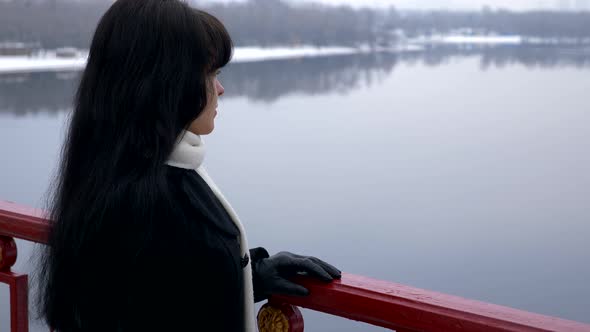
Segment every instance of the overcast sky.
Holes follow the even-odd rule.
[[[303,1],[314,2],[319,2],[327,4],[347,4],[355,7],[362,6],[387,7],[392,5],[401,9],[430,9],[434,8],[457,9],[480,9],[483,5],[488,5],[493,8],[504,8],[513,10],[542,9],[570,9],[579,8],[590,9],[590,0],[287,0],[293,2],[299,2]],[[200,0],[203,1],[245,1],[243,0]]]

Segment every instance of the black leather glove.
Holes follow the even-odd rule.
[[[283,251],[269,257],[268,252],[263,248],[250,249],[250,256],[252,260],[253,278],[255,302],[258,302],[268,298],[271,294],[277,294],[297,296],[305,296],[310,293],[307,289],[286,279],[299,274],[306,274],[317,278],[326,282],[341,278],[341,271],[329,264],[317,258],[309,256],[303,256]]]

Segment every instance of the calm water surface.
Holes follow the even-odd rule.
[[[580,52],[547,50],[521,51],[498,49],[483,52],[438,52],[428,55],[382,56],[354,56],[230,65],[221,76],[227,94],[221,99],[215,133],[204,138],[208,149],[206,167],[242,218],[252,246],[264,246],[271,252],[285,250],[319,256],[348,272],[546,314],[590,323],[590,171],[590,100],[590,57]],[[58,155],[77,74],[48,74],[0,77],[0,198],[41,208]],[[371,326],[304,310],[306,331],[382,331]],[[16,270],[29,272],[31,245],[19,241],[20,258]],[[8,330],[7,288],[0,288],[0,330]]]

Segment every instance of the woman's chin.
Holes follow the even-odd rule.
[[[214,125],[212,124],[210,128],[206,131],[202,134],[204,135],[207,135],[212,133],[214,129]]]

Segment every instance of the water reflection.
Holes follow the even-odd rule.
[[[222,80],[226,90],[227,96],[245,96],[251,99],[271,102],[286,94],[297,93],[309,95],[323,94],[335,92],[345,94],[364,85],[369,86],[382,80],[392,72],[397,63],[398,59],[397,55],[380,53],[382,54],[356,55],[312,58],[286,61],[270,61],[254,63],[240,63],[232,64],[223,74]]]
[[[495,47],[453,46],[440,46],[429,49],[429,51],[402,57],[403,61],[420,61],[429,66],[439,66],[444,64],[455,57],[480,56],[480,69],[485,70],[492,68],[501,68],[512,65],[522,65],[528,68],[540,68],[545,69],[571,67],[581,69],[590,67],[590,48],[571,47],[573,48],[544,46],[532,47],[507,46]]]
[[[480,47],[446,46],[432,48],[425,52],[415,52],[396,55],[386,53],[327,57],[231,64],[222,74],[222,80],[226,90],[226,97],[242,96],[254,101],[273,102],[285,95],[294,94],[312,95],[334,93],[345,94],[360,87],[377,84],[393,72],[398,64],[422,63],[428,66],[440,66],[459,57],[479,57],[482,71],[514,65],[522,65],[528,68],[554,68],[571,67],[580,69],[590,67],[590,50],[577,48],[527,47]],[[0,112],[21,115],[40,112],[58,112],[70,108],[73,94],[78,81],[79,73],[35,73],[25,74],[0,75]]]
[[[78,82],[79,72],[69,72],[65,73],[31,73],[0,75],[0,112],[20,115],[33,114],[41,112],[46,112],[55,113],[70,108],[72,101],[72,97]]]

